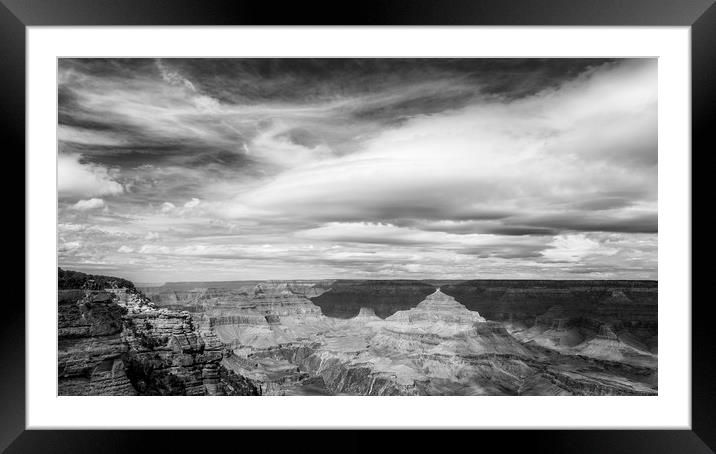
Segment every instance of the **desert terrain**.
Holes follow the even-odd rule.
[[[657,395],[657,283],[653,281],[478,280],[460,281],[398,280],[340,280],[185,282],[141,287],[123,279],[59,270],[58,369],[60,395],[609,395]]]

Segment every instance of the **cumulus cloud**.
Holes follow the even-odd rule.
[[[569,235],[558,235],[551,243],[552,247],[544,252],[544,257],[551,260],[578,261],[584,258],[584,256],[591,254],[608,255],[613,255],[618,252],[616,249],[602,246],[599,242],[589,238],[582,234],[571,234]]]
[[[123,188],[121,184],[113,180],[107,168],[100,165],[92,164],[87,164],[80,162],[80,156],[60,153],[58,157],[58,192],[61,197],[88,197],[106,195],[115,195],[123,193]]]
[[[192,198],[192,199],[184,204],[184,207],[187,208],[193,208],[199,205],[200,204],[200,200],[197,198]]]
[[[99,198],[91,198],[93,199],[80,200],[71,206],[75,210],[84,211],[97,209],[106,207],[105,206],[104,200]]]

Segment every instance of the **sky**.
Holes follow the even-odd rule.
[[[141,282],[277,279],[389,278],[404,279],[657,279],[657,60],[644,59],[59,59],[58,73],[58,265],[63,268],[118,276]]]

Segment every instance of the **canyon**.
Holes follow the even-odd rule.
[[[196,325],[190,313],[158,308],[128,281],[105,276],[96,276],[59,269],[58,297],[58,395],[257,395],[258,391],[252,382],[223,367],[220,362],[227,353],[215,334]]]
[[[59,394],[181,395],[657,395],[657,282],[648,281],[504,281],[354,280],[186,282],[140,287],[121,279],[88,279],[83,283],[63,281],[59,293]]]

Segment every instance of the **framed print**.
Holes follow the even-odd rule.
[[[128,429],[353,429],[341,436],[361,447],[365,429],[481,429],[480,435],[499,442],[512,429],[521,448],[555,452],[709,452],[714,446],[712,343],[707,339],[708,306],[692,296],[692,148],[705,148],[712,91],[715,10],[711,2],[606,4],[549,2],[514,13],[528,2],[450,4],[389,2],[346,16],[312,17],[314,6],[278,13],[253,3],[157,6],[67,0],[51,5],[3,1],[4,103],[10,135],[26,153],[26,307],[8,308],[4,397],[8,453],[48,449],[57,443],[86,451],[109,436],[121,453],[161,438],[186,449],[203,449],[200,435],[143,431],[143,441]]]

